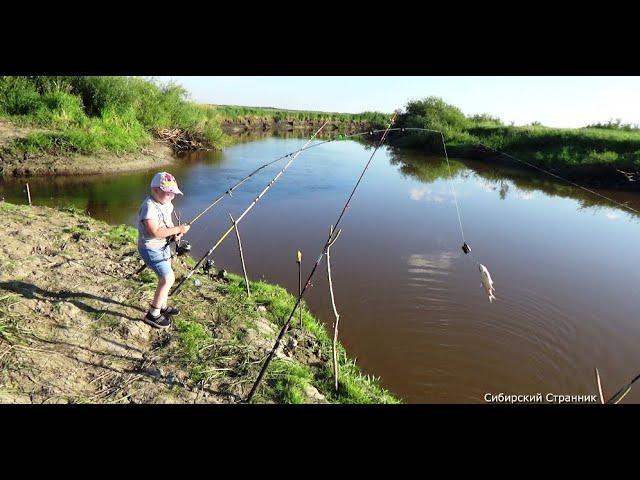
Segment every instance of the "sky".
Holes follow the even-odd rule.
[[[552,77],[548,76],[530,77],[499,77],[481,76],[441,77],[346,76],[230,77],[194,77],[177,76],[173,77],[155,77],[162,81],[172,80],[182,85],[190,92],[192,100],[203,103],[274,107],[293,109],[356,113],[370,110],[388,112],[404,107],[409,100],[435,95],[458,107],[466,114],[488,113],[499,118],[505,123],[526,124],[536,121],[551,127],[578,127],[619,118],[625,123],[640,124],[640,77]]]

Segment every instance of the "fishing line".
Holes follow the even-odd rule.
[[[583,186],[569,180],[535,165],[490,147],[483,144],[478,144],[488,149],[524,164],[556,178],[564,181],[574,186],[599,197],[607,200],[618,206],[626,209],[640,215],[640,211],[637,210],[625,204],[619,202],[611,198],[596,192]]]
[[[443,133],[436,130],[413,127],[403,128],[403,130],[427,131],[437,133],[440,135],[444,156],[446,160],[449,177],[448,181],[452,195],[454,199],[460,232],[463,243],[461,248],[466,257],[477,266],[481,277],[481,286],[484,288],[490,302],[497,297],[494,296],[495,291],[494,284],[489,271],[486,266],[479,262],[471,253],[471,248],[468,244],[465,239],[463,224],[459,204],[453,183],[453,175],[447,151]]]
[[[297,154],[308,149],[328,143],[365,135],[372,135],[375,133],[384,132],[384,130],[378,129],[372,129],[367,131],[351,134],[341,134],[336,137],[310,145],[306,144],[302,148],[279,157],[262,165],[244,177],[233,186],[229,188],[186,224],[191,225],[199,219],[208,211],[221,201],[227,195],[232,196],[232,192],[254,175],[263,169],[279,161]],[[191,245],[185,240],[181,240],[180,246],[176,243],[177,247],[184,246],[180,250],[175,252],[178,256],[190,251]],[[148,267],[144,264],[130,276],[138,275]],[[170,245],[176,241],[174,236],[167,238],[167,245]],[[395,128],[388,131],[401,130],[405,130],[400,128]],[[171,259],[175,258],[175,254],[171,253]]]
[[[223,234],[219,239],[211,248],[196,264],[193,268],[174,288],[169,294],[170,297],[177,292],[181,287],[194,273],[199,267],[215,250],[236,227],[249,212],[259,201],[269,189],[285,172],[301,152],[305,150],[304,147],[295,153],[285,165],[283,169],[274,177],[260,193],[236,220]],[[309,145],[326,125],[328,121],[325,122],[312,136],[307,142],[305,146]]]
[[[448,181],[450,188],[453,197],[457,215],[459,228],[463,243],[462,248],[464,254],[473,262],[478,266],[482,265],[480,264],[471,253],[471,248],[467,243],[465,237],[462,218],[456,192],[453,183],[453,175],[443,134],[441,131],[430,129],[414,127],[407,127],[400,129],[403,131],[420,131],[431,132],[439,134],[441,141],[449,175],[449,179]]]
[[[369,130],[362,132],[352,134],[340,135],[337,137],[315,143],[311,145],[306,144],[301,148],[293,152],[288,153],[280,157],[266,163],[260,166],[237,182],[236,184],[229,188],[186,224],[191,225],[199,219],[208,211],[223,199],[227,195],[232,196],[232,192],[254,175],[263,169],[277,162],[307,150],[327,143],[364,135],[371,135],[375,133],[384,132],[384,130],[380,129],[378,130]],[[396,128],[389,131],[400,130],[402,128]]]
[[[284,335],[288,329],[291,320],[303,297],[311,283],[312,279],[334,236],[339,231],[338,226],[345,213],[375,154],[386,139],[387,135],[399,112],[396,111],[393,115],[381,138],[364,167],[352,191],[344,205],[342,210],[329,235],[308,277],[302,290],[299,294],[294,306],[280,331],[275,344],[267,357],[255,382],[245,402],[249,402],[255,393],[275,353],[279,346]]]

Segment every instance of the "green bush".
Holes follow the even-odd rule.
[[[42,105],[41,97],[34,84],[24,77],[0,77],[0,112],[4,115],[12,116],[13,115],[32,115],[36,114]]]
[[[21,123],[30,123],[53,130],[47,133],[34,133],[11,144],[8,148],[12,152],[44,153],[89,154],[105,150],[118,153],[131,152],[148,143],[154,130],[164,128],[180,128],[207,141],[214,147],[221,147],[227,141],[212,110],[195,104],[188,100],[187,91],[181,86],[171,83],[166,84],[135,77],[91,76],[68,76],[64,77],[0,77],[0,114]]]
[[[448,104],[438,97],[428,97],[424,99],[411,101],[405,107],[406,112],[400,115],[397,123],[401,126],[419,128],[433,129],[443,133],[446,139],[462,132],[469,126],[469,122],[461,110],[452,105]]]
[[[618,122],[611,122],[605,127],[598,124],[590,128],[572,129],[548,128],[536,122],[526,126],[506,126],[498,119],[486,114],[472,116],[468,118],[458,109],[436,97],[429,97],[422,100],[411,101],[407,104],[405,113],[400,116],[397,126],[425,128],[443,132],[448,147],[457,148],[464,152],[481,144],[542,165],[551,166],[563,165],[578,166],[600,164],[607,164],[619,167],[640,165],[640,161],[636,153],[640,148],[640,132]],[[440,135],[418,132],[410,132],[405,135],[391,137],[397,146],[423,149],[440,155],[443,151]]]

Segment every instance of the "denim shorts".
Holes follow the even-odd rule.
[[[171,263],[171,251],[169,245],[160,249],[150,249],[142,247],[138,247],[138,250],[144,262],[150,269],[154,271],[159,278],[165,277],[172,272]]]

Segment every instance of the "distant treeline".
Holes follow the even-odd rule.
[[[245,119],[258,120],[270,120],[278,122],[283,121],[307,121],[330,120],[340,122],[365,122],[379,127],[389,122],[390,114],[378,112],[365,112],[356,114],[332,112],[279,109],[270,107],[255,107],[220,105],[210,105],[210,108],[214,109],[217,115],[221,120],[236,121]]]
[[[330,120],[340,122],[361,122],[377,128],[387,126],[390,113],[366,112],[358,114],[219,105],[203,105],[191,101],[186,90],[181,85],[134,77],[78,76],[33,76],[11,77],[0,77],[0,117],[34,128],[26,137],[15,140],[4,148],[14,153],[91,154],[102,150],[121,153],[134,151],[147,144],[160,129],[179,129],[214,148],[221,148],[230,141],[221,128],[221,122],[246,120],[297,121]],[[447,144],[456,152],[466,152],[483,144],[540,164],[578,166],[600,164],[609,164],[619,167],[640,167],[640,130],[637,125],[623,124],[619,119],[576,129],[548,128],[537,122],[524,126],[505,125],[499,118],[486,114],[467,116],[458,108],[437,97],[408,101],[395,126],[427,128],[443,132]],[[423,149],[436,153],[443,150],[439,138],[432,134],[409,133],[391,138],[397,146]]]
[[[603,124],[597,124],[575,129],[548,128],[537,122],[524,126],[505,125],[497,118],[486,114],[482,115],[467,116],[458,108],[436,97],[429,97],[421,100],[410,101],[398,119],[397,126],[427,128],[443,132],[447,145],[458,151],[463,152],[475,148],[481,144],[509,153],[539,164],[549,166],[580,166],[600,164],[609,164],[618,167],[640,167],[640,131],[636,126],[624,125],[618,120]],[[434,153],[442,152],[441,140],[437,135],[421,133],[409,133],[395,139],[394,143],[400,146],[425,149]]]
[[[351,121],[384,121],[385,114],[371,112],[352,114],[282,110],[263,108],[203,105],[190,101],[187,91],[180,85],[136,77],[92,76],[0,76],[0,117],[22,125],[33,127],[34,131],[25,137],[16,140],[7,147],[13,153],[89,154],[104,151],[120,153],[132,152],[149,143],[160,129],[179,129],[214,148],[220,148],[230,142],[220,127],[221,121],[246,118],[267,118],[277,120],[333,120],[342,122]]]

